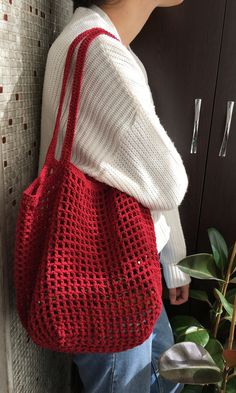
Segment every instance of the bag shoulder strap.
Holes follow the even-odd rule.
[[[68,81],[73,55],[79,43],[81,43],[77,55],[72,87],[72,91],[69,108],[69,112],[66,132],[61,153],[60,162],[63,164],[70,161],[71,157],[73,141],[74,137],[78,114],[83,73],[86,55],[89,46],[96,37],[101,34],[105,34],[118,40],[119,42],[119,39],[111,33],[101,28],[93,28],[83,32],[75,38],[69,47],[64,68],[64,72],[59,105],[53,136],[47,153],[44,165],[49,166],[56,159],[54,158],[59,129],[63,105],[66,92],[67,81]]]

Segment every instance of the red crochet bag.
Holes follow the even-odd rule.
[[[143,206],[133,197],[117,189],[102,183],[81,172],[77,167],[70,162],[73,140],[77,121],[83,70],[86,52],[91,42],[100,34],[105,34],[118,39],[104,29],[94,28],[81,33],[71,44],[67,55],[59,107],[53,135],[42,170],[36,179],[24,190],[20,202],[19,213],[17,218],[14,257],[14,281],[16,293],[16,305],[21,322],[31,338],[37,345],[54,351],[71,353],[114,352],[126,350],[138,345],[148,338],[160,313],[162,302],[161,298],[162,292],[160,262],[157,250],[154,226],[149,209]],[[73,54],[79,43],[70,102],[67,128],[60,159],[56,160],[54,156],[63,104]]]

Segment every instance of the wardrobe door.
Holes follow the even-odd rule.
[[[215,227],[222,233],[227,243],[231,247],[236,240],[236,105],[229,103],[236,101],[236,0],[227,0],[227,4],[220,62],[215,101],[209,146],[203,197],[202,203],[197,247],[199,252],[210,250],[210,247],[207,235],[207,228]],[[224,138],[225,126],[227,122],[227,105],[229,112],[228,122],[230,119],[230,110],[231,108],[232,118],[225,157],[222,151],[220,156],[219,154],[223,140]]]
[[[179,209],[187,246],[188,254],[195,252],[196,248],[198,228],[206,162],[210,129],[221,44],[226,0],[186,0],[180,5],[175,7],[155,9],[147,23],[131,45],[133,50],[143,62],[147,71],[150,86],[153,96],[156,111],[164,127],[182,156],[189,178],[189,187],[185,197]],[[197,149],[195,154],[190,152],[193,134],[195,111],[195,99],[202,99],[199,123],[199,131],[197,143]]]

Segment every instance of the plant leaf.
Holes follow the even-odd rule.
[[[232,288],[231,290],[228,290],[225,297],[228,302],[232,304],[234,304],[234,298],[236,294],[236,288]]]
[[[225,316],[221,319],[229,321],[230,323],[232,320],[232,316]],[[236,322],[235,320],[235,324],[236,326]]]
[[[183,334],[183,330],[184,331],[191,326],[198,326],[200,323],[194,317],[186,315],[177,315],[171,319],[171,324],[174,331],[174,333],[178,338],[178,336]]]
[[[236,350],[232,350],[226,349],[223,351],[223,355],[226,362],[227,366],[231,368],[236,367]]]
[[[192,327],[188,329],[185,334],[180,341],[190,341],[200,345],[204,347],[208,343],[209,339],[209,334],[205,328],[201,327]]]
[[[176,339],[177,342],[185,341],[189,341],[194,342],[204,347],[207,343],[209,340],[209,334],[207,330],[193,317],[180,315],[173,318],[171,321],[172,326]]]
[[[226,386],[226,393],[235,393],[236,379],[236,377],[232,377],[234,378],[229,379]]]
[[[209,300],[208,295],[206,291],[190,289],[189,294],[191,298],[202,301],[206,302],[211,306],[212,306],[211,302]]]
[[[236,377],[236,368],[234,368],[234,372],[228,376],[228,381],[232,378]]]
[[[236,270],[236,254],[233,261],[232,273],[234,273]]]
[[[232,317],[233,313],[233,305],[229,303],[218,289],[214,288],[214,292],[218,298],[221,302],[224,308],[228,314]]]
[[[158,365],[159,371],[161,376],[172,381],[186,384],[197,385],[213,384],[221,381],[221,370],[217,367],[209,353],[201,346],[191,342],[185,342],[181,343],[178,343],[174,345],[162,354],[159,359]]]
[[[234,256],[231,272],[231,277],[236,271],[236,254],[235,257]],[[229,252],[230,258],[232,257],[232,253],[234,248],[234,244],[231,244],[233,245],[229,248]]]
[[[210,338],[208,342],[205,347],[205,348],[209,353],[218,367],[222,370],[224,369],[224,365],[223,350],[224,350],[222,345],[218,340],[214,338]]]
[[[223,237],[219,232],[219,231],[214,228],[208,228],[208,234],[213,254],[216,264],[221,273],[223,278],[224,272],[225,271],[226,271],[228,264],[228,248],[225,241]]]
[[[220,281],[224,281],[217,275],[217,268],[216,263],[212,255],[212,254],[201,253],[199,254],[195,254],[188,256],[185,258],[179,261],[178,265],[181,270],[193,277],[200,279],[212,279]]]
[[[204,386],[198,385],[185,385],[183,391],[182,389],[182,393],[202,393],[203,387]]]

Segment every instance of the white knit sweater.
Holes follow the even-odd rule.
[[[131,49],[123,44],[116,28],[108,16],[100,7],[94,5],[89,8],[81,7],[76,9],[70,21],[51,46],[48,55],[44,80],[41,123],[41,141],[38,173],[41,171],[53,133],[58,106],[64,65],[68,48],[73,39],[83,31],[93,27],[102,27],[117,37],[120,41],[102,34],[97,37],[90,45],[85,64],[77,129],[74,140],[71,160],[79,169],[98,180],[132,195],[141,203],[150,209],[154,223],[157,242],[157,249],[160,254],[165,280],[168,288],[177,287],[190,282],[190,277],[182,272],[176,265],[178,261],[186,256],[186,247],[178,210],[187,190],[188,180],[182,159],[160,122],[156,113],[145,69],[141,62]],[[69,93],[67,93],[61,119],[61,124],[55,156],[59,160],[67,123],[69,100]],[[67,92],[71,90],[71,77],[70,79]]]

